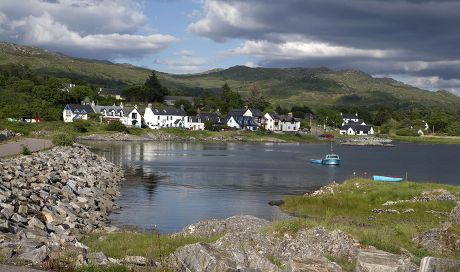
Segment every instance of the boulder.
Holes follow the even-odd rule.
[[[418,271],[418,267],[407,259],[399,255],[389,253],[384,251],[373,249],[361,249],[358,254],[356,264],[356,271],[359,272],[404,272],[414,272]]]
[[[460,260],[448,259],[437,258],[431,257],[424,257],[421,261],[420,265],[420,269],[419,272],[438,272],[436,271],[453,272],[460,271]]]
[[[121,262],[125,264],[140,266],[144,266],[147,265],[147,260],[145,257],[141,256],[125,256],[122,260]]]
[[[178,248],[170,257],[170,263],[174,271],[193,271],[200,272],[198,271],[217,272],[233,272],[242,271],[238,269],[235,261],[229,253],[214,246],[204,243],[195,243],[197,244],[188,245]]]
[[[451,223],[460,225],[460,201],[458,201],[457,204],[452,210],[450,214],[450,221]]]
[[[88,264],[99,265],[106,265],[110,263],[108,259],[103,252],[96,252],[88,254]]]
[[[17,257],[20,260],[30,262],[34,264],[38,264],[43,262],[46,258],[47,257],[49,252],[49,248],[44,245],[40,247],[29,251],[27,251],[21,254]]]
[[[286,266],[282,271],[289,272],[302,272],[306,271],[313,272],[326,272],[324,271],[333,272],[342,272],[342,268],[337,264],[323,257],[314,258],[294,259],[289,260]]]

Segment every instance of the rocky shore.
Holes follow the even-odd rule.
[[[123,173],[121,169],[105,159],[92,153],[85,147],[78,145],[71,147],[55,147],[47,151],[35,153],[31,155],[0,160],[0,255],[3,262],[16,263],[30,263],[37,264],[49,259],[53,254],[58,255],[64,252],[72,252],[75,257],[74,264],[84,264],[86,260],[86,247],[78,242],[82,233],[105,227],[109,213],[117,207],[114,201],[118,194],[118,187],[123,178]]]
[[[376,137],[357,137],[353,138],[349,138],[341,140],[340,142],[342,145],[363,146],[371,146],[390,147],[394,147],[395,145],[390,143],[393,141],[391,139]]]

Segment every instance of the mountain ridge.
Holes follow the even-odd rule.
[[[170,89],[173,94],[198,96],[207,91],[213,93],[219,92],[222,85],[226,83],[234,90],[245,95],[250,84],[255,83],[272,103],[284,106],[305,105],[315,108],[322,106],[336,106],[355,105],[373,108],[378,107],[445,107],[452,109],[460,105],[460,97],[446,91],[433,92],[414,87],[390,78],[375,78],[365,72],[357,70],[333,70],[326,67],[310,68],[297,67],[291,68],[271,68],[257,67],[253,68],[241,65],[237,65],[226,69],[213,69],[202,73],[190,74],[171,74],[157,71],[158,77],[162,83]],[[11,64],[22,64],[27,65],[34,71],[40,74],[86,81],[96,86],[115,88],[122,88],[136,84],[142,84],[149,75],[152,70],[128,64],[119,64],[105,60],[89,59],[73,57],[32,46],[25,46],[12,43],[0,42],[0,65]]]

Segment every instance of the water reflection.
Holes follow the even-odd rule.
[[[160,231],[167,232],[177,231],[184,226],[203,219],[222,218],[239,214],[250,214],[269,219],[275,219],[283,216],[277,207],[268,207],[267,202],[291,194],[301,194],[333,181],[340,182],[349,177],[367,174],[403,175],[407,172],[411,180],[439,182],[457,184],[459,171],[454,163],[460,159],[460,146],[454,146],[401,144],[394,148],[382,148],[338,146],[334,150],[341,155],[342,163],[340,167],[328,167],[310,164],[309,159],[321,157],[329,151],[330,146],[325,144],[216,144],[160,142],[139,143],[135,142],[116,143],[104,142],[87,142],[93,147],[94,151],[127,170],[127,181],[122,184],[120,197],[118,201],[122,209],[110,217],[115,225],[132,225],[147,228],[157,225]]]

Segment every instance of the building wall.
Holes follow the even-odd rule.
[[[241,128],[234,118],[232,116],[227,122],[227,126],[231,128],[234,128],[241,129]]]
[[[184,128],[187,127],[187,119],[185,116],[163,115],[158,115],[154,114],[151,108],[147,108],[145,109],[144,118],[145,123],[150,129],[169,128],[180,127],[175,124],[176,120],[180,120],[183,122],[180,124],[184,125]]]
[[[287,132],[291,132],[298,131],[300,128],[300,122],[293,122],[295,123],[287,122],[281,122],[281,130]]]

